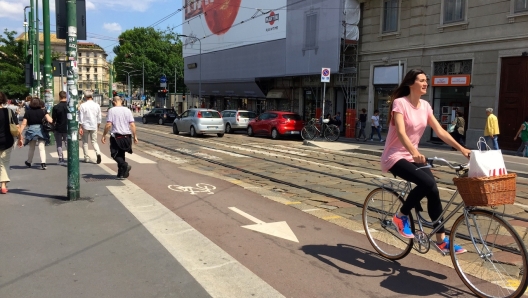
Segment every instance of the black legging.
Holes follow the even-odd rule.
[[[436,220],[442,214],[442,206],[439,193],[435,179],[429,167],[417,170],[417,168],[424,166],[401,159],[389,170],[392,174],[417,185],[409,193],[405,201],[400,210],[401,213],[405,215],[409,215],[412,208],[418,206],[423,198],[427,196],[427,209],[431,220]],[[444,227],[441,227],[437,233],[441,233],[445,232]]]

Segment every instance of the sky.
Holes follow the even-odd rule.
[[[112,51],[117,42],[117,38],[122,32],[135,27],[147,27],[152,25],[182,8],[182,0],[86,0],[87,41],[95,43],[101,46],[108,54],[108,59],[112,59],[114,55]],[[5,29],[15,31],[19,34],[24,32],[23,21],[24,23],[24,7],[30,5],[30,0],[0,0],[0,33],[2,36]],[[180,12],[153,27],[157,29],[163,30],[170,26],[179,26],[182,22],[182,13]],[[50,0],[50,16],[51,32],[55,34],[55,0]],[[42,0],[37,0],[39,7],[39,18],[41,22],[39,27],[42,32]],[[181,33],[181,26],[174,30]],[[29,12],[29,8],[25,11]]]

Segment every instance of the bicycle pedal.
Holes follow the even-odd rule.
[[[433,247],[441,254],[443,255],[441,256],[445,256],[444,257],[449,255],[448,251],[447,253],[442,250],[437,244],[435,241],[430,241],[433,243]]]

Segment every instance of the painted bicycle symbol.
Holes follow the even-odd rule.
[[[197,182],[196,187],[190,186],[170,185],[169,184],[168,188],[174,191],[181,192],[187,192],[191,194],[192,195],[199,193],[214,194],[215,193],[211,191],[216,189],[216,187],[215,186],[203,183],[198,183]]]

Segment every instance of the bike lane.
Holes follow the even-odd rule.
[[[170,162],[160,160],[155,164],[136,165],[131,161],[133,168],[129,180],[154,198],[272,287],[286,297],[322,297],[326,296],[363,297],[424,296],[434,297],[450,295],[473,297],[453,269],[411,254],[404,259],[397,262],[386,260],[377,255],[364,235],[341,227],[297,209],[271,200],[227,181],[185,170]],[[221,262],[210,266],[223,267]],[[216,175],[230,175],[227,171]],[[226,265],[226,274],[233,274],[228,270]],[[433,250],[428,254],[437,254]],[[108,166],[115,170],[115,165]]]

